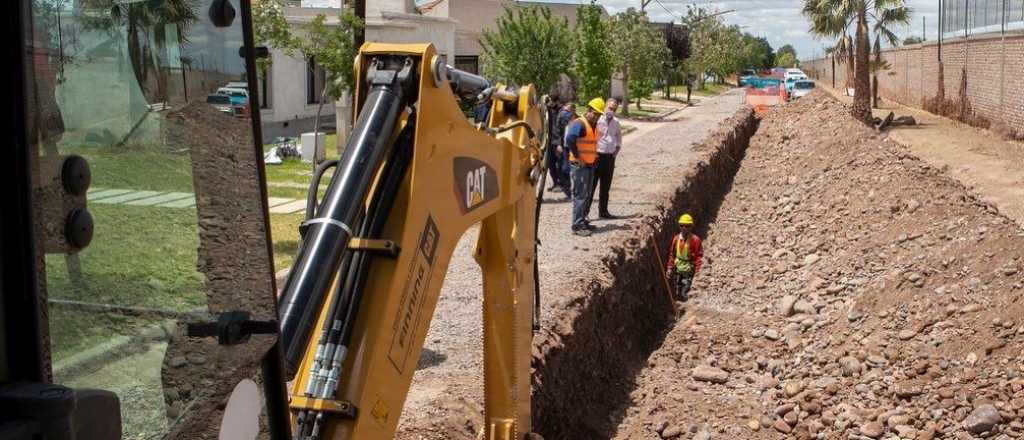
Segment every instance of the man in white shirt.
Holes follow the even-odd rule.
[[[614,98],[607,101],[604,114],[599,119],[596,129],[598,137],[597,149],[598,155],[594,176],[593,190],[590,197],[592,202],[594,191],[599,193],[599,219],[614,219],[618,217],[610,213],[608,209],[609,192],[615,168],[615,159],[621,148],[622,142],[622,134],[620,122],[615,116],[618,105],[618,101]]]

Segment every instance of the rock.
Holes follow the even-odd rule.
[[[775,414],[780,417],[781,417],[795,409],[796,405],[791,403],[781,405],[775,409]]]
[[[917,331],[916,331],[912,329],[906,329],[901,331],[900,331],[897,336],[900,340],[906,341],[911,339],[915,337],[917,335]]]
[[[723,384],[727,382],[729,377],[729,373],[721,369],[708,366],[700,366],[692,369],[691,374],[695,380],[719,384]]]
[[[842,369],[844,376],[849,377],[859,375],[863,368],[859,360],[851,356],[845,356],[838,361]]]
[[[682,428],[678,426],[671,426],[665,429],[660,433],[661,439],[667,439],[679,437],[683,432]]]
[[[791,398],[795,396],[800,393],[803,389],[803,383],[797,380],[791,380],[787,381],[784,387],[784,392],[787,397]]]
[[[901,438],[908,439],[914,439],[918,436],[918,431],[914,427],[907,425],[897,425],[894,429],[898,434]]]
[[[849,322],[855,322],[859,320],[864,316],[863,312],[856,310],[852,310],[848,313],[847,318]]]
[[[795,313],[813,315],[817,313],[817,309],[809,302],[803,300],[799,300],[793,305],[793,310]]]
[[[168,406],[166,411],[167,417],[171,420],[176,420],[181,415],[182,409],[182,402],[174,402]]]
[[[787,434],[792,432],[792,428],[786,421],[782,419],[778,419],[773,425],[774,429],[782,433]]]
[[[208,359],[204,356],[199,354],[190,354],[187,358],[190,364],[198,365],[202,365],[206,363]]]
[[[794,315],[794,308],[797,301],[797,297],[790,295],[786,295],[780,300],[779,305],[779,312],[782,316],[787,317]]]
[[[795,411],[790,411],[783,416],[784,421],[791,426],[795,426],[799,419],[799,414]]]
[[[803,261],[804,266],[808,266],[812,265],[818,261],[819,261],[821,257],[819,255],[815,254],[810,254],[806,256],[805,257]]]
[[[912,213],[913,213],[921,207],[921,203],[914,199],[912,199],[907,202],[907,212]]]
[[[966,430],[974,434],[980,434],[987,431],[991,431],[994,427],[1003,422],[1002,417],[996,407],[990,404],[984,404],[976,407],[963,421],[963,425]]]
[[[755,419],[750,419],[747,423],[747,427],[751,430],[755,432],[759,431],[761,428],[761,424],[759,420]]]
[[[918,382],[906,381],[898,383],[894,386],[894,393],[898,398],[907,399],[923,394],[922,387]]]
[[[779,260],[783,259],[787,260],[791,260],[796,256],[792,252],[787,249],[778,249],[773,253],[772,258],[774,260]]]
[[[769,330],[765,330],[764,335],[765,338],[773,341],[777,341],[782,338],[781,337],[781,336],[778,331],[777,331],[773,329],[767,329]]]
[[[880,438],[884,432],[884,427],[880,423],[876,422],[870,422],[860,426],[859,428],[861,435],[874,439]]]
[[[169,364],[170,368],[179,368],[184,366],[188,363],[187,359],[183,356],[175,356],[170,359]]]
[[[693,440],[711,440],[712,437],[710,433],[706,431],[700,431],[694,435]]]

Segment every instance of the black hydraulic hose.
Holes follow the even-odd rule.
[[[413,157],[412,149],[415,133],[415,118],[410,118],[410,122],[396,143],[396,151],[381,182],[379,191],[380,197],[379,204],[368,219],[370,237],[376,237],[381,234],[389,218],[392,207],[407,173]],[[369,273],[370,256],[362,253],[358,268],[355,272],[356,276],[350,302],[345,312],[340,338],[340,345],[346,347],[350,344],[355,322],[358,312]]]
[[[384,71],[371,78],[371,87],[361,112],[315,218],[308,221],[306,235],[285,284],[279,305],[280,333],[286,376],[290,378],[294,376],[309,341],[316,318],[316,313],[322,305],[353,234],[352,226],[363,207],[363,203],[375,174],[391,146],[389,140],[403,108],[407,106],[403,82],[412,80],[393,71]]]
[[[339,161],[335,159],[322,162],[316,169],[314,173],[307,192],[306,214],[305,219],[308,220],[313,218],[317,212],[319,185],[323,175],[327,169],[337,166]]]

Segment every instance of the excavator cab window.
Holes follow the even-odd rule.
[[[23,219],[28,236],[17,250],[29,250],[20,257],[4,242],[0,345],[0,435],[20,396],[3,395],[12,382],[25,380],[75,391],[80,408],[118,406],[113,415],[100,413],[69,418],[69,430],[94,434],[76,438],[113,438],[114,432],[82,431],[89,417],[111,417],[94,423],[113,426],[119,413],[120,439],[180,439],[223,438],[225,430],[254,433],[267,430],[266,412],[255,393],[261,362],[276,340],[276,313],[266,188],[259,135],[259,112],[226,112],[208,98],[229,84],[248,88],[246,106],[258,101],[248,0],[14,0],[7,6],[20,27],[19,54],[24,74],[20,86],[20,136],[9,135],[17,152],[10,166],[21,171],[25,186],[19,189],[31,208],[2,220],[5,230]],[[17,290],[9,279],[13,260],[32,270]],[[38,364],[38,374],[14,375],[14,360]],[[249,412],[235,413],[229,395],[247,396]],[[81,400],[97,397],[86,389],[106,390],[105,397],[85,406]],[[15,350],[12,342],[35,345],[36,353]],[[231,413],[232,426],[221,426],[225,413]],[[35,420],[36,427],[56,426],[44,420]],[[18,191],[17,186],[4,188],[5,195]]]

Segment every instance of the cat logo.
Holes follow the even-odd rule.
[[[483,166],[466,174],[466,186],[467,190],[466,199],[466,205],[469,210],[483,202],[486,185],[487,166]]]
[[[454,162],[455,193],[460,210],[464,214],[469,212],[496,198],[499,194],[498,177],[493,168],[478,159],[466,157],[455,157]]]

